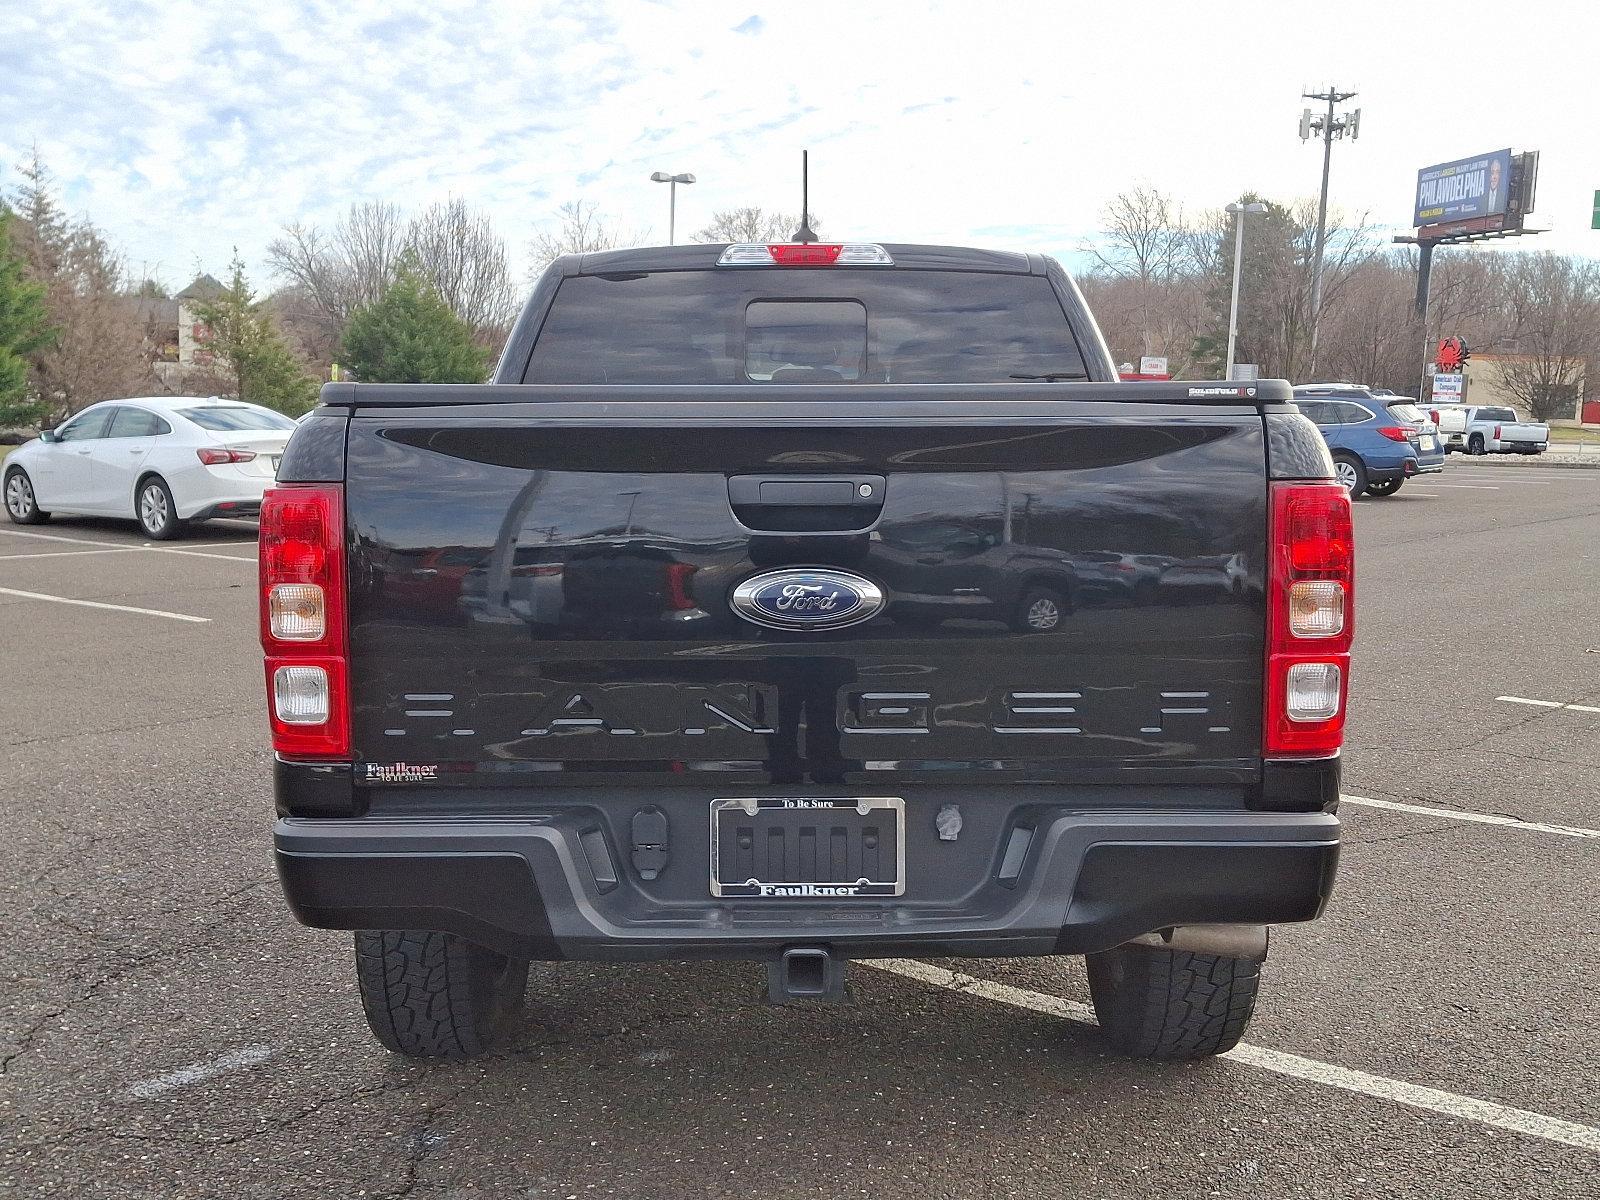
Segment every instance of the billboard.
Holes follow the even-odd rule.
[[[1429,166],[1418,172],[1414,218],[1414,226],[1419,227],[1504,214],[1507,210],[1512,184],[1512,151],[1508,148],[1470,158]]]

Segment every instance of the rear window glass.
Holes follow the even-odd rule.
[[[890,270],[723,269],[571,277],[562,283],[536,344],[525,383],[692,384],[910,382],[921,383],[990,383],[1045,376],[1083,379],[1083,360],[1055,292],[1045,277],[977,272]]]
[[[1477,411],[1476,419],[1482,421],[1516,422],[1517,418],[1513,410],[1506,408],[1482,408]]]
[[[163,435],[171,432],[170,426],[162,418],[146,410],[129,407],[118,407],[109,436],[116,437],[138,437]]]
[[[182,415],[205,430],[218,431],[293,430],[296,424],[290,419],[277,413],[240,406],[208,406],[179,410]]]
[[[1402,420],[1421,423],[1425,418],[1420,410],[1414,405],[1407,403],[1391,403],[1387,406],[1390,412]]]

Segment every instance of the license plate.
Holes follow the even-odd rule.
[[[848,798],[770,797],[713,800],[710,809],[710,885],[712,895],[726,898],[831,900],[897,896],[904,894],[905,802],[900,798]]]
[[[1430,451],[1437,448],[1437,443],[1435,438],[1431,436],[1426,436],[1421,439],[1422,448]]]

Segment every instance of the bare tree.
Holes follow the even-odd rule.
[[[380,300],[393,282],[401,260],[408,253],[480,344],[496,348],[508,330],[517,302],[505,244],[487,215],[474,209],[462,198],[432,204],[409,218],[397,205],[386,202],[355,203],[330,232],[295,222],[268,247],[269,260],[277,273],[290,282],[284,306],[296,339],[318,358],[331,354],[352,314]]]
[[[536,235],[530,245],[532,275],[536,278],[557,258],[564,255],[596,252],[625,246],[641,244],[645,240],[641,233],[623,228],[614,219],[602,215],[593,203],[581,199],[564,203],[557,211],[555,228],[542,230]]]
[[[421,271],[453,311],[481,340],[484,333],[505,333],[516,313],[518,295],[510,275],[506,246],[487,215],[472,209],[463,199],[456,198],[429,206],[410,222],[406,244]]]
[[[1588,359],[1600,344],[1600,266],[1591,261],[1560,257],[1548,252],[1510,256],[1505,266],[1506,329],[1495,347],[1505,351],[1496,361],[1501,384],[1538,420],[1572,419]]]
[[[1155,188],[1141,186],[1115,195],[1102,211],[1099,236],[1083,246],[1097,265],[1084,282],[1114,353],[1121,359],[1134,360],[1143,355],[1160,354],[1169,358],[1169,369],[1179,376],[1188,372],[1194,346],[1206,319],[1204,273],[1196,270],[1196,247],[1204,242],[1185,221],[1181,206]]]
[[[782,212],[768,212],[759,207],[742,207],[714,212],[711,221],[694,235],[695,242],[714,244],[737,243],[787,242],[791,240],[800,223],[799,215]],[[821,236],[821,218],[811,212],[809,219],[811,230]]]
[[[1374,257],[1352,268],[1342,282],[1337,302],[1326,304],[1320,337],[1321,374],[1326,378],[1361,383],[1409,392],[1416,390],[1420,376],[1420,341],[1413,313],[1414,269],[1413,256],[1405,253]]]
[[[1189,262],[1189,242],[1181,205],[1157,189],[1142,185],[1113,196],[1102,210],[1100,237],[1085,246],[1101,270],[1114,277],[1133,278],[1147,282],[1170,279],[1183,272]]]
[[[314,226],[292,223],[268,246],[268,259],[275,271],[300,289],[316,308],[321,339],[335,344],[353,311],[380,300],[394,276],[394,272],[407,243],[407,226],[399,206],[385,202],[354,203],[329,234]]]

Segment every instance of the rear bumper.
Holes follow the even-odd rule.
[[[258,518],[262,502],[260,496],[252,499],[225,500],[212,503],[189,515],[186,519],[199,521],[216,518]]]
[[[865,901],[654,900],[635,884],[624,859],[582,810],[507,818],[281,818],[274,835],[278,870],[290,907],[303,924],[330,929],[415,928],[443,931],[518,957],[623,960],[686,958],[769,958],[794,944],[825,945],[844,958],[907,954],[993,956],[1075,954],[1107,949],[1138,935],[1176,925],[1303,922],[1319,916],[1331,892],[1339,851],[1339,820],[1329,813],[1209,812],[1089,812],[1044,808],[1031,811],[1024,853],[997,855],[987,880],[957,902],[929,905],[910,897]],[[907,878],[938,865],[912,860]]]

